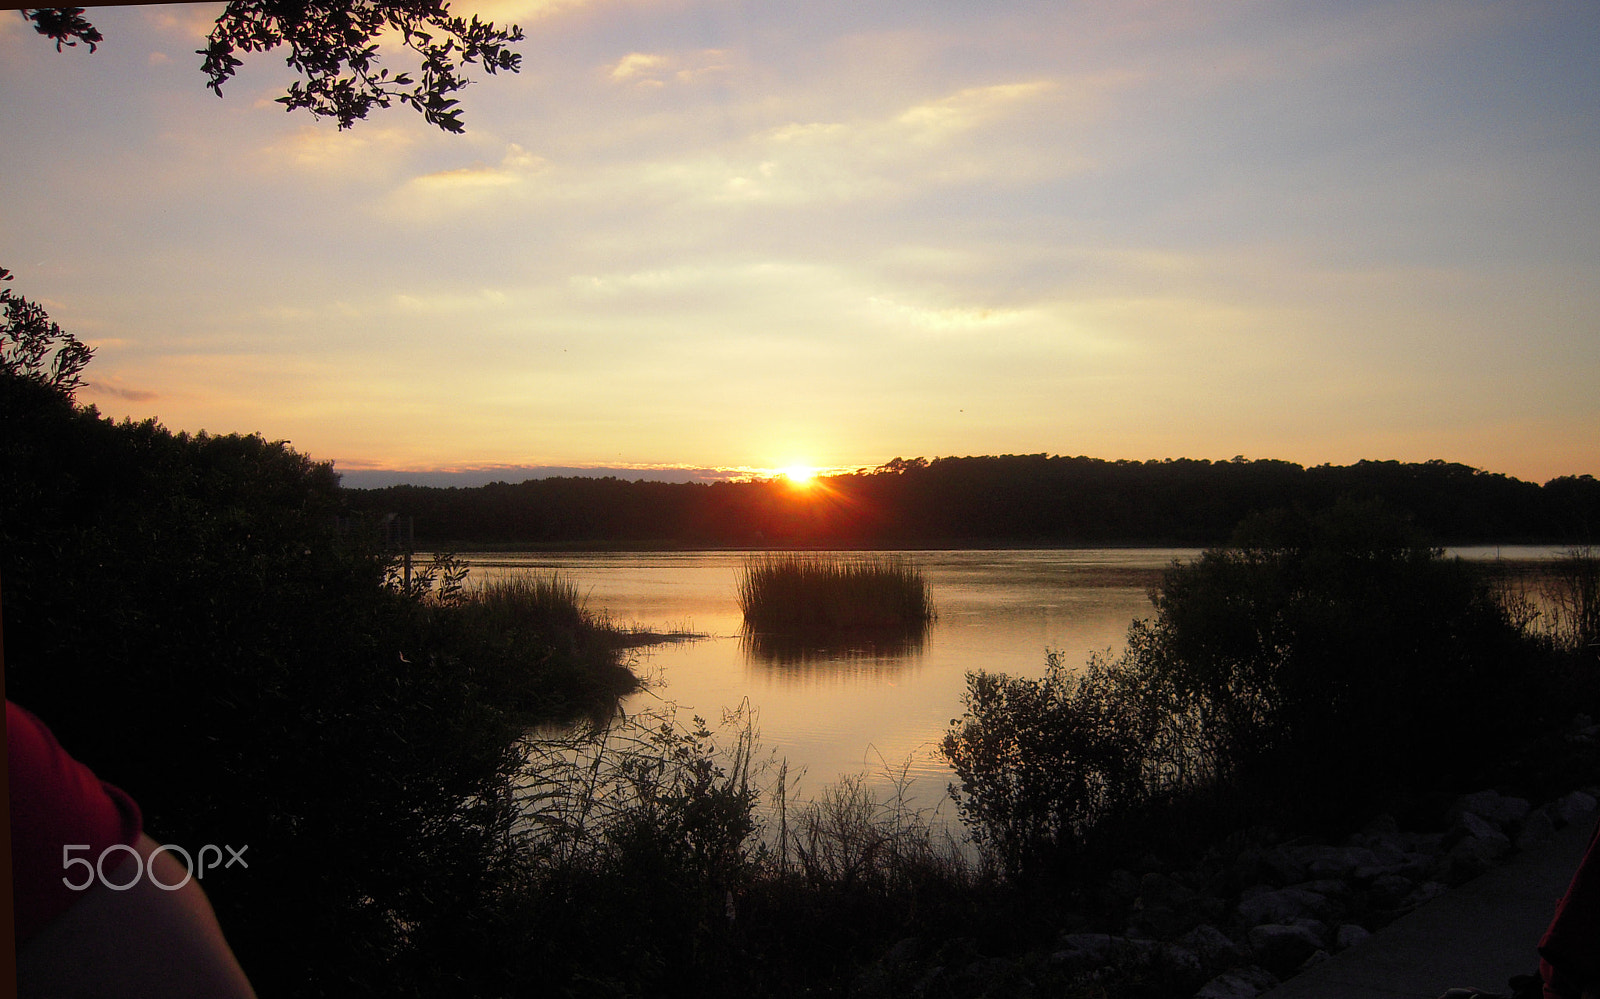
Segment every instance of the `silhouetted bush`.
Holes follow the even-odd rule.
[[[957,771],[962,818],[1013,872],[1139,825],[1130,816],[1173,806],[1200,793],[1258,813],[1314,821],[1345,814],[1386,794],[1448,785],[1487,766],[1504,741],[1528,737],[1552,708],[1551,672],[1535,641],[1519,630],[1471,567],[1417,541],[1404,521],[1375,503],[1344,503],[1314,515],[1280,513],[1254,518],[1240,527],[1234,547],[1206,551],[1194,564],[1172,566],[1153,596],[1157,619],[1131,627],[1126,652],[1074,676],[1053,656],[1048,675],[1038,680],[979,674],[969,676],[965,715],[946,738],[943,749]]]
[[[205,882],[241,961],[264,994],[406,994],[414,986],[399,973],[438,924],[475,925],[474,910],[501,891],[515,806],[510,793],[518,739],[531,717],[557,709],[579,709],[634,685],[615,661],[573,656],[576,631],[508,635],[470,603],[426,598],[385,583],[390,560],[370,531],[337,528],[343,497],[331,468],[257,436],[172,434],[153,422],[114,424],[38,380],[4,374],[0,389],[0,575],[4,580],[7,695],[38,712],[76,755],[138,799],[154,836],[195,851],[204,843],[246,847],[249,868],[217,872]]]

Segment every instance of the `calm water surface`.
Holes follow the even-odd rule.
[[[629,700],[628,711],[665,700],[716,722],[724,710],[746,703],[756,712],[763,746],[805,773],[801,789],[814,793],[844,774],[866,774],[871,783],[887,783],[886,770],[906,767],[920,803],[936,803],[951,775],[935,748],[961,709],[967,671],[984,670],[1031,676],[1044,675],[1047,652],[1058,649],[1070,663],[1084,663],[1092,653],[1120,651],[1130,620],[1154,615],[1147,593],[1168,565],[1197,557],[1198,549],[1137,549],[904,552],[928,578],[938,618],[919,647],[894,649],[798,649],[776,658],[742,640],[735,584],[748,552],[711,552],[467,554],[475,581],[510,573],[557,571],[575,582],[592,610],[605,612],[614,622],[659,631],[692,631],[706,638],[639,650],[636,669],[651,680],[652,689]],[[1453,550],[1466,558],[1549,558],[1554,550],[1490,547]]]

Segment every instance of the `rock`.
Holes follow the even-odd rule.
[[[1325,950],[1319,949],[1307,958],[1297,970],[1296,974],[1302,973],[1311,968],[1329,959],[1331,955]]]
[[[1145,957],[1157,946],[1154,941],[1133,939],[1108,934],[1086,933],[1074,933],[1061,936],[1059,949],[1051,955],[1051,963],[1069,972],[1095,970],[1114,963]]]
[[[1395,909],[1401,907],[1416,888],[1416,882],[1399,874],[1377,876],[1371,883],[1368,896],[1370,904],[1381,909]]]
[[[1296,860],[1286,848],[1279,846],[1262,852],[1258,861],[1266,874],[1269,882],[1275,885],[1282,886],[1301,882],[1307,879],[1307,873],[1304,864]]]
[[[1112,965],[1160,963],[1197,975],[1201,970],[1201,960],[1195,951],[1183,946],[1158,941],[1103,934],[1080,933],[1063,935],[1060,939],[1060,948],[1050,956],[1050,963],[1060,970],[1070,972],[1093,971]]]
[[[1448,852],[1449,878],[1456,883],[1479,876],[1495,866],[1500,859],[1510,852],[1511,844],[1508,838],[1497,830],[1493,830],[1493,836],[1469,836],[1456,843]],[[1462,818],[1477,818],[1469,813]]]
[[[849,993],[852,999],[885,999],[908,994],[908,990],[915,991],[912,979],[925,973],[919,961],[920,942],[916,937],[899,940],[879,959],[860,972],[851,982]]]
[[[1407,867],[1413,854],[1408,854],[1397,840],[1380,842],[1369,848],[1373,856],[1372,863],[1358,865],[1349,876],[1360,881],[1366,881],[1383,874],[1398,873]]]
[[[1363,845],[1373,846],[1375,841],[1390,841],[1398,843],[1400,834],[1399,824],[1393,815],[1387,813],[1383,813],[1376,816],[1363,827],[1359,834],[1368,841]]]
[[[1477,815],[1503,829],[1513,823],[1521,821],[1531,810],[1530,803],[1524,799],[1504,796],[1493,790],[1486,790],[1466,795],[1456,801],[1451,807],[1449,814],[1451,818],[1463,813]]]
[[[923,983],[922,994],[931,996],[945,994],[980,996],[1000,996],[1030,999],[1035,993],[1035,985],[1017,963],[1000,958],[983,958],[966,965],[955,973],[942,976],[946,981],[931,979]]]
[[[1503,843],[1509,848],[1510,840],[1495,823],[1472,812],[1462,812],[1457,814],[1450,832],[1454,838],[1468,838]]]
[[[1326,914],[1329,909],[1327,897],[1316,892],[1292,887],[1246,894],[1237,905],[1237,912],[1245,925],[1282,924],[1297,918]]]
[[[1177,939],[1174,943],[1195,953],[1203,966],[1212,968],[1229,967],[1239,962],[1244,956],[1242,951],[1232,939],[1211,924],[1201,924]]]
[[[1319,936],[1304,925],[1263,924],[1250,929],[1248,942],[1256,960],[1260,965],[1281,976],[1291,974],[1316,952],[1323,949],[1323,943]]]
[[[1298,856],[1305,864],[1310,879],[1334,878],[1339,879],[1350,877],[1355,870],[1364,867],[1374,867],[1378,865],[1378,857],[1371,849],[1354,846],[1319,846],[1304,849]]]
[[[889,948],[882,958],[883,963],[893,965],[915,962],[918,952],[921,948],[921,940],[916,937],[908,937],[902,939]]]
[[[1402,836],[1402,844],[1408,854],[1430,855],[1439,851],[1444,838],[1441,833],[1407,833]]]
[[[1144,875],[1139,881],[1139,897],[1142,904],[1148,906],[1154,905],[1174,909],[1184,906],[1193,900],[1196,893],[1167,874],[1152,872]]]
[[[1598,804],[1594,797],[1583,791],[1575,791],[1556,801],[1556,812],[1563,825],[1586,819],[1594,813]]]
[[[1278,978],[1265,969],[1253,965],[1237,969],[1218,976],[1210,981],[1195,994],[1194,999],[1250,999],[1280,984]]]
[[[1127,870],[1117,869],[1108,874],[1102,887],[1103,896],[1107,907],[1113,911],[1125,913],[1131,910],[1139,895],[1140,881],[1136,876]]]
[[[1344,924],[1339,927],[1335,935],[1335,948],[1341,951],[1360,944],[1370,938],[1371,934],[1362,926],[1355,924]]]
[[[1314,893],[1323,896],[1331,906],[1337,906],[1349,901],[1355,891],[1347,879],[1321,879],[1301,883],[1289,887],[1295,889]]]
[[[1549,808],[1541,808],[1533,811],[1526,817],[1516,835],[1515,844],[1518,850],[1525,850],[1544,841],[1552,836],[1556,830],[1556,825]]]
[[[1448,890],[1447,886],[1437,881],[1427,881],[1418,886],[1413,892],[1402,901],[1402,908],[1414,908],[1445,894]]]

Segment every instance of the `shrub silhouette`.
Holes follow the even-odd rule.
[[[1049,856],[1102,843],[1134,813],[1204,795],[1256,814],[1326,819],[1390,791],[1408,792],[1449,782],[1486,764],[1498,741],[1469,734],[1494,732],[1506,737],[1532,729],[1548,699],[1538,645],[1518,629],[1471,568],[1418,541],[1403,520],[1376,504],[1344,502],[1317,514],[1277,512],[1241,524],[1233,547],[1208,550],[1193,564],[1171,566],[1153,597],[1157,617],[1131,626],[1126,652],[1074,676],[1055,656],[1044,679],[969,675],[965,717],[958,719],[942,745],[960,780],[953,793],[970,828],[1015,874]]]

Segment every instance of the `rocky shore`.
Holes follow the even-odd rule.
[[[1100,909],[1126,916],[1124,925],[1104,933],[1077,926],[1059,933],[1053,947],[1000,957],[983,955],[971,939],[931,943],[905,938],[854,980],[852,999],[947,996],[1193,995],[1197,999],[1249,999],[1337,952],[1357,946],[1390,922],[1595,812],[1600,788],[1584,788],[1542,805],[1487,789],[1453,800],[1432,832],[1406,831],[1390,814],[1378,815],[1340,843],[1282,838],[1269,827],[1241,831],[1228,851],[1215,851],[1191,869],[1166,870],[1153,858],[1143,871],[1115,870],[1103,881]]]

